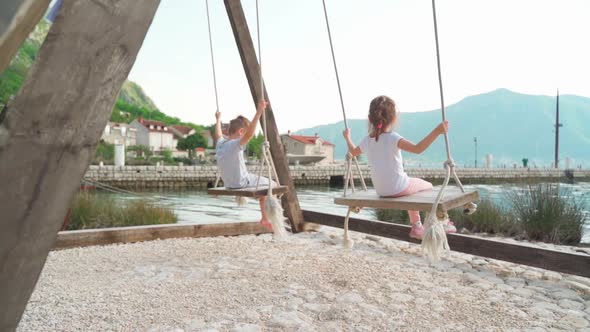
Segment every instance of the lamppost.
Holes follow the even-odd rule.
[[[559,168],[559,128],[563,126],[564,125],[559,122],[559,90],[557,90],[556,103],[556,122],[554,126],[555,126],[555,147],[554,164],[554,168]]]
[[[473,140],[474,140],[475,152],[475,157],[474,164],[476,169],[477,167],[477,137],[474,137]]]

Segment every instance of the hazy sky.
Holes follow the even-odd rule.
[[[525,93],[554,95],[558,86],[563,93],[590,96],[590,0],[438,0],[437,5],[446,104],[451,104],[466,96],[489,91],[501,87]],[[349,118],[365,118],[370,100],[376,95],[387,94],[395,99],[401,111],[410,112],[437,109],[439,104],[431,4],[430,0],[326,0],[347,112]],[[259,0],[261,9],[263,72],[279,128],[283,132],[342,120],[321,0]],[[213,123],[215,107],[204,0],[163,0],[129,78],[139,83],[162,111],[188,121],[203,124]],[[251,116],[255,110],[222,0],[210,0],[210,5],[221,112],[225,121],[239,114]],[[255,0],[242,0],[252,35],[255,39]]]

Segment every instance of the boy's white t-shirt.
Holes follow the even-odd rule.
[[[231,140],[224,138],[220,138],[217,143],[216,148],[217,165],[222,179],[226,188],[240,188],[248,186],[248,172],[243,155],[243,148],[240,143],[241,138]]]
[[[380,135],[378,141],[368,135],[363,139],[359,145],[360,149],[367,157],[371,170],[371,176],[374,188],[379,196],[390,196],[398,194],[405,190],[409,184],[409,178],[403,169],[403,161],[401,151],[398,147],[398,143],[403,137],[395,132],[387,132]]]

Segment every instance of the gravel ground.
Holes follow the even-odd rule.
[[[453,253],[437,264],[431,266],[420,254],[420,247],[403,242],[352,233],[356,243],[354,250],[343,250],[339,244],[341,232],[323,227],[321,232],[291,236],[287,242],[274,242],[269,235],[224,238],[179,239],[131,244],[83,248],[52,252],[19,327],[19,331],[332,331],[573,331],[590,331],[590,280],[457,253]]]

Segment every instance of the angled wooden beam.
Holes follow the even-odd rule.
[[[16,53],[23,42],[43,16],[48,7],[50,0],[2,0],[0,3],[0,73],[6,68]]]
[[[240,0],[225,0],[225,5],[245,72],[255,105],[262,95],[270,103],[266,89],[261,92],[260,76],[259,75],[260,68],[251,36]],[[270,104],[266,111],[267,123],[267,137],[270,144],[270,148],[273,159],[281,185],[287,186],[289,190],[283,197],[283,205],[294,232],[298,232],[303,230],[304,222],[294,184],[290,174],[288,163],[281,139],[276,124],[272,108]]]
[[[0,117],[0,227],[0,331],[11,331],[15,330],[44,265],[48,253],[54,244],[68,208],[93,155],[101,134],[110,116],[119,91],[131,68],[159,4],[159,0],[71,0],[65,2],[43,45],[22,89]]]
[[[471,236],[458,234],[447,234],[448,240],[451,250],[484,257],[565,273],[586,277],[590,277],[590,255],[563,252],[519,244],[503,242]],[[350,218],[349,229],[363,233],[415,243],[421,242],[409,237],[410,226],[356,218]],[[344,217],[325,213],[304,210],[303,213],[306,221],[322,225],[339,228],[343,228]]]

